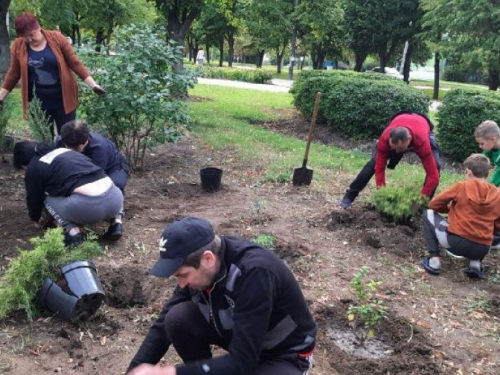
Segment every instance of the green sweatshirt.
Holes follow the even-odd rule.
[[[496,167],[490,178],[489,182],[493,184],[498,187],[500,186],[500,149],[498,150],[493,149],[489,151],[483,151],[483,154],[489,158],[490,160]]]

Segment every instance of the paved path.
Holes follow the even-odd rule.
[[[231,87],[256,90],[272,92],[280,92],[285,93],[289,92],[289,87],[286,87],[269,84],[258,84],[236,81],[216,79],[198,78],[198,83],[201,84],[214,85],[218,86]]]
[[[285,93],[289,92],[290,87],[293,85],[293,81],[282,79],[271,79],[272,84],[257,84],[238,81],[216,79],[198,78],[198,83],[201,84],[214,85],[218,86],[231,87],[263,91],[274,92],[281,92]],[[433,100],[431,105],[429,106],[429,110],[437,110],[442,102]]]

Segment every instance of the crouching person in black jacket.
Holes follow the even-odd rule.
[[[25,143],[23,148],[18,147],[14,154],[15,161],[20,158],[29,161],[25,176],[25,183],[27,194],[27,203],[30,219],[40,228],[43,206],[65,231],[65,240],[67,245],[77,245],[84,241],[79,226],[112,219],[119,214],[123,204],[123,195],[101,168],[97,166],[87,157],[77,152],[64,148],[56,148],[52,145]]]
[[[88,157],[108,175],[115,185],[125,194],[125,187],[127,184],[129,176],[129,168],[126,160],[112,141],[95,132],[90,132],[86,123],[81,121],[70,121],[63,125],[61,131],[61,137],[56,142],[56,146],[61,147],[66,147],[84,154]],[[112,240],[117,240],[122,236],[123,230],[122,219],[125,211],[122,209],[121,214],[114,218],[110,224],[109,229],[103,237]]]
[[[292,273],[283,261],[266,248],[237,237],[220,237],[215,234],[209,222],[201,218],[187,217],[166,227],[160,240],[160,258],[151,270],[152,274],[159,277],[175,276],[179,285],[165,305],[158,319],[151,328],[128,368],[128,375],[157,374],[172,375],[204,374],[231,375],[238,374],[245,375],[308,374],[312,363],[312,354],[315,344],[316,327],[299,286]],[[167,351],[172,344],[184,362],[184,365],[161,367],[155,366]],[[227,354],[212,359],[211,348],[214,344],[228,350]]]

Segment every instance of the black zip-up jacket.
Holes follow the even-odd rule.
[[[268,358],[287,353],[305,353],[311,351],[315,344],[316,326],[298,283],[285,263],[269,250],[246,240],[235,237],[222,237],[222,258],[221,267],[214,286],[209,296],[204,292],[178,287],[165,305],[159,317],[151,328],[138,351],[129,366],[129,370],[143,363],[157,364],[171,345],[164,328],[165,316],[174,305],[191,300],[195,303],[205,317],[221,336],[230,342],[227,355],[205,360],[193,362],[177,367],[177,375],[206,374],[205,368],[210,367],[210,373],[221,375],[249,374],[257,367],[260,358]]]
[[[124,156],[119,151],[115,144],[110,140],[95,132],[90,132],[88,140],[89,142],[83,153],[85,155],[91,159],[95,164],[103,169],[105,173],[109,175],[111,171],[122,170],[129,171],[128,165]],[[64,147],[64,146],[60,137],[57,138],[56,145],[58,147]]]
[[[66,197],[71,195],[74,190],[78,187],[98,180],[106,177],[104,171],[93,163],[89,158],[82,154],[65,148],[58,148],[42,156],[34,156],[28,165],[25,176],[25,183],[27,194],[27,203],[30,220],[37,221],[40,219],[46,195]]]

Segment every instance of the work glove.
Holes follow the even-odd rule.
[[[107,93],[101,86],[97,85],[92,88],[92,89],[94,93],[100,96],[105,96]]]

